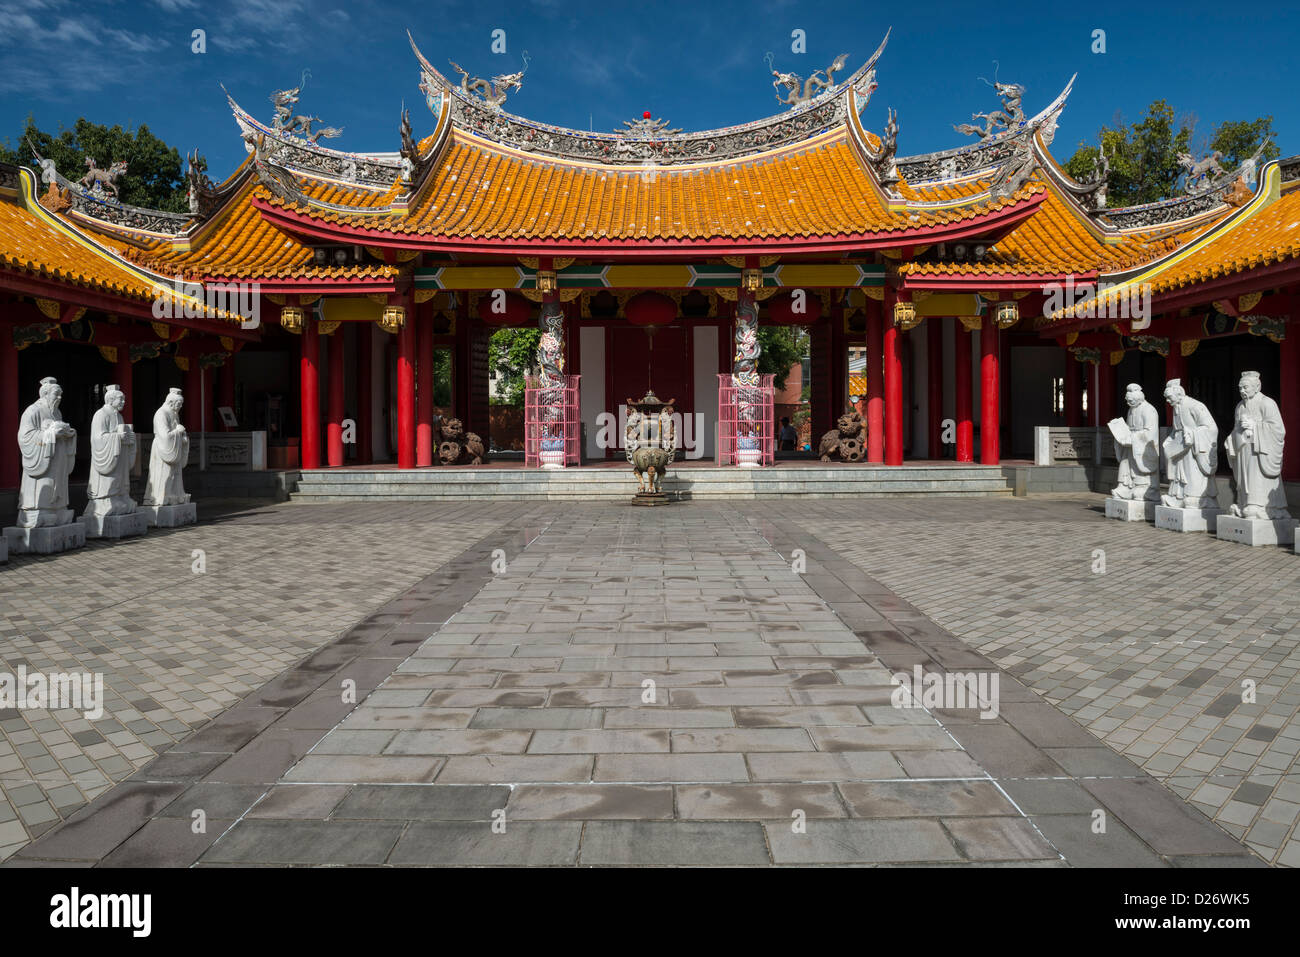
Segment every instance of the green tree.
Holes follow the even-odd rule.
[[[492,403],[521,407],[524,403],[525,377],[535,370],[537,352],[540,342],[541,332],[539,328],[520,327],[500,329],[492,334],[489,344],[489,369],[497,375],[499,397],[493,397]]]
[[[808,350],[808,336],[804,327],[792,326],[759,326],[758,339],[761,351],[758,362],[758,373],[763,374],[772,374],[774,378],[774,386],[778,391],[784,388],[786,380],[793,365],[802,361]]]
[[[44,157],[54,161],[58,170],[66,179],[76,182],[86,173],[86,157],[93,158],[97,166],[105,169],[115,162],[125,160],[128,165],[127,173],[118,179],[119,200],[124,204],[173,212],[188,212],[187,190],[179,151],[154,136],[144,124],[130,132],[117,124],[111,128],[80,118],[72,130],[62,129],[56,137],[39,129],[29,114],[24,131],[15,144],[6,139],[0,147],[0,161],[28,166],[38,171],[33,155],[33,148]]]
[[[1128,125],[1117,115],[1112,125],[1102,126],[1098,138],[1109,159],[1110,169],[1107,192],[1108,204],[1113,207],[1136,205],[1173,197],[1179,193],[1184,170],[1177,160],[1180,153],[1193,153],[1192,143],[1196,122],[1193,116],[1178,117],[1165,99],[1152,102],[1139,122]],[[1271,115],[1251,121],[1225,121],[1217,126],[1209,140],[1208,149],[1222,152],[1225,158],[1221,165],[1227,173],[1235,170],[1241,161],[1254,154],[1260,143],[1273,135]],[[1064,166],[1075,180],[1087,181],[1091,178],[1098,158],[1097,145],[1081,144]],[[1279,155],[1276,145],[1270,142],[1263,153],[1265,160]]]

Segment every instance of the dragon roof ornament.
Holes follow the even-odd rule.
[[[253,153],[257,136],[264,136],[264,158],[278,166],[314,177],[332,179],[380,190],[388,190],[399,178],[403,169],[400,154],[369,154],[351,153],[330,149],[260,122],[243,109],[222,86],[249,153]]]
[[[55,212],[64,212],[120,229],[173,236],[183,233],[193,220],[189,215],[137,207],[121,203],[117,196],[115,181],[126,169],[126,163],[113,164],[108,170],[98,169],[91,158],[86,159],[88,170],[79,182],[70,181],[59,173],[53,160],[41,156],[28,140],[29,147],[41,171],[40,179],[48,188],[47,197],[57,197]]]
[[[773,53],[767,52],[765,59],[774,79],[772,85],[777,91],[776,98],[778,102],[796,109],[810,102],[826,91],[836,87],[833,81],[834,73],[842,71],[849,54],[845,53],[836,58],[824,71],[814,70],[800,88],[800,75],[793,73],[782,73],[773,68]],[[780,93],[783,88],[786,92],[785,97]]]
[[[452,101],[452,122],[458,128],[523,152],[582,162],[615,165],[635,165],[651,161],[660,166],[706,162],[735,158],[795,144],[843,123],[848,106],[843,93],[851,87],[864,97],[875,89],[874,68],[890,37],[888,32],[870,59],[844,82],[821,91],[789,112],[733,127],[688,133],[659,129],[632,129],[608,133],[582,131],[533,121],[490,106],[446,78],[423,55],[408,31],[411,47],[421,69],[421,88],[428,98],[440,92]]]
[[[1058,118],[1065,106],[1076,78],[1076,73],[1056,98],[1045,108],[1031,118],[1026,118],[1019,105],[1024,89],[1017,94],[1005,93],[1000,118],[991,114],[975,114],[973,118],[986,117],[985,128],[963,123],[969,133],[980,136],[978,142],[957,148],[900,158],[897,163],[899,173],[910,185],[965,178],[996,169],[1008,173],[1002,185],[1003,190],[1026,172],[1023,168],[1033,151],[1031,145],[1036,135],[1049,145],[1054,135]],[[998,84],[1003,88],[1016,85]]]

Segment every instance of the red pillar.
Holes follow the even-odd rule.
[[[934,318],[926,319],[927,331],[927,379],[928,431],[928,454],[930,459],[939,459],[941,455],[943,408],[942,370],[943,366],[943,328],[941,320]]]
[[[981,463],[987,465],[1000,464],[1000,336],[996,321],[986,315],[981,332]]]
[[[1077,427],[1082,424],[1081,403],[1081,395],[1082,389],[1080,372],[1085,366],[1075,358],[1074,354],[1067,348],[1065,352],[1064,399],[1064,410],[1066,425],[1070,427]]]
[[[1181,352],[1181,343],[1176,340],[1170,340],[1169,353],[1165,358],[1165,378],[1166,382],[1176,378],[1181,380],[1185,378],[1187,373],[1187,361]],[[1166,425],[1173,425],[1173,407],[1165,401],[1164,405],[1166,412]],[[1148,401],[1155,403],[1154,397],[1148,397]],[[1183,388],[1187,389],[1187,382],[1182,382]],[[1163,388],[1161,398],[1163,402]]]
[[[328,338],[328,359],[327,460],[329,467],[341,467],[345,461],[342,436],[345,414],[344,333],[342,328],[337,327]]]
[[[373,464],[372,420],[373,416],[373,377],[372,373],[373,353],[373,326],[368,322],[356,325],[357,383],[357,459],[360,464]]]
[[[432,426],[433,414],[433,361],[434,355],[432,325],[432,316],[425,321],[420,321],[417,328],[418,370],[418,385],[417,389],[418,409],[416,449],[416,467],[425,467],[434,465]]]
[[[902,358],[903,345],[899,331],[893,319],[893,304],[896,298],[887,292],[886,297],[883,324],[884,328],[883,361],[885,401],[885,465],[898,466],[903,463],[903,417]]]
[[[414,309],[408,305],[406,317],[398,336],[398,354],[397,367],[398,389],[397,401],[398,407],[397,452],[398,468],[408,469],[416,466],[415,386],[416,336]]]
[[[1287,322],[1285,337],[1280,344],[1279,368],[1280,374],[1279,411],[1288,434],[1283,451],[1282,478],[1287,481],[1300,481],[1300,323],[1293,319]],[[1300,299],[1293,298],[1293,302],[1300,302]]]
[[[219,408],[224,406],[234,411],[236,405],[235,354],[231,353],[227,357],[220,371],[217,404]],[[218,413],[216,425],[224,431],[232,430],[225,426]]]
[[[956,424],[956,462],[973,462],[973,391],[971,371],[972,361],[971,333],[960,320],[956,320],[954,328],[954,404]]]
[[[201,414],[204,391],[200,385],[202,369],[199,354],[194,354],[188,357],[188,366],[184,378],[182,411],[187,432],[198,434],[201,430]]]
[[[301,336],[300,382],[301,436],[300,440],[302,469],[320,469],[319,353],[319,337],[317,324],[312,318],[303,323]]]
[[[1115,367],[1111,364],[1108,350],[1103,348],[1100,362],[1098,366],[1098,393],[1097,402],[1098,418],[1097,422],[1098,426],[1104,425],[1115,417],[1115,406],[1116,378]]]
[[[0,323],[0,488],[18,488],[21,480],[21,459],[16,441],[21,413],[18,376],[18,351],[13,342],[13,326]]]
[[[121,342],[116,348],[115,377],[116,383],[123,392],[124,404],[121,414],[125,423],[133,423],[133,365],[130,359],[130,345]]]
[[[867,395],[868,463],[882,463],[884,459],[883,319],[883,304],[869,299],[865,307],[867,354],[866,361]]]

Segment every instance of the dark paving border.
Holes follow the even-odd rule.
[[[290,769],[491,579],[493,550],[502,549],[510,559],[538,535],[545,522],[530,519],[537,506],[507,504],[502,524],[443,566],[159,756],[155,760],[21,849],[0,868],[57,864],[67,866],[188,866],[194,863]],[[372,863],[364,859],[356,860],[345,845],[334,858],[322,846],[320,863]],[[193,811],[201,808],[207,820],[204,833],[193,833]],[[342,682],[355,681],[356,703],[343,703]]]
[[[984,720],[977,711],[932,709],[930,713],[993,778],[1071,865],[1101,867],[1169,866],[1186,867],[1267,866],[1255,854],[1127,758],[1120,755],[983,655],[929,619],[926,615],[793,521],[777,521],[746,507],[746,517],[779,554],[789,558],[795,549],[803,549],[807,563],[804,579],[888,669],[909,674],[917,664],[926,672],[986,671],[999,673],[1000,708],[998,717]],[[1107,833],[1092,833],[1092,816],[1098,808],[1107,813]]]

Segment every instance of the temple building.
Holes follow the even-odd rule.
[[[411,43],[426,113],[401,115],[393,152],[347,153],[326,147],[333,132],[292,113],[302,91],[280,91],[268,123],[228,100],[248,158],[220,184],[192,165],[188,215],[124,206],[102,182],[72,182],[46,161],[40,171],[0,165],[0,489],[18,485],[17,418],[45,375],[63,383],[65,419],[87,422],[107,382],[126,390],[125,420],[142,422],[170,387],[182,387],[190,432],[265,431],[271,468],[307,470],[386,463],[405,469],[437,465],[439,414],[492,441],[488,339],[503,326],[542,328],[541,374],[572,380],[577,426],[563,438],[569,463],[623,460],[623,452],[602,439],[602,419],[651,389],[696,422],[704,460],[719,458],[722,382],[754,371],[753,322],[807,327],[813,444],[854,403],[866,419],[865,463],[1031,460],[1037,427],[1103,425],[1120,411],[1126,383],[1139,382],[1157,406],[1167,378],[1178,378],[1224,422],[1230,421],[1240,371],[1258,369],[1288,424],[1300,429],[1300,332],[1292,327],[1300,292],[1300,159],[1248,161],[1228,175],[1211,162],[1190,165],[1184,195],[1138,207],[1107,206],[1105,168],[1087,183],[1073,180],[1049,151],[1074,81],[1038,109],[1021,108],[1022,88],[999,83],[1000,107],[943,152],[905,156],[893,113],[879,132],[863,125],[886,43],[853,73],[817,84],[778,74],[790,104],[780,115],[721,129],[684,133],[647,114],[610,134],[566,129],[511,114],[522,75],[452,82]],[[1300,482],[1300,442],[1286,444],[1285,478]],[[437,369],[451,370],[445,396],[437,396]]]

